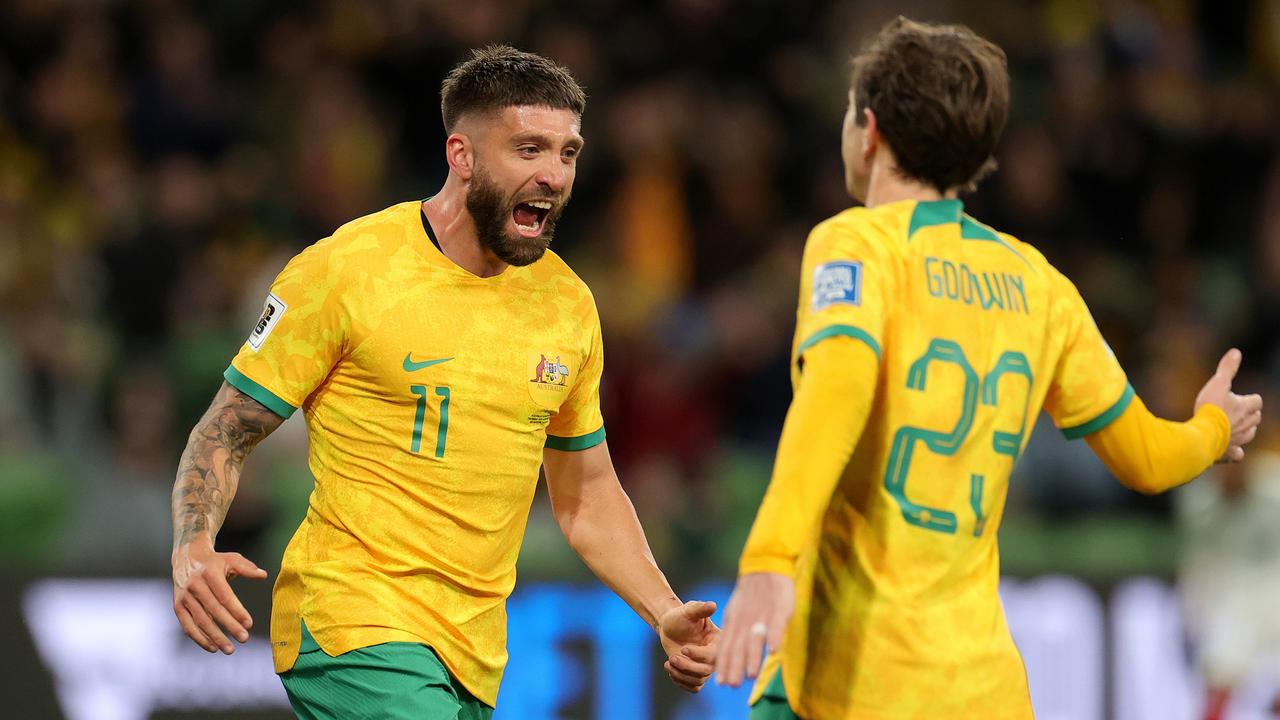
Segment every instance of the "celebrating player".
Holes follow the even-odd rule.
[[[441,87],[449,177],[435,197],[406,202],[348,223],[292,259],[271,287],[261,318],[223,376],[226,381],[190,438],[173,488],[175,611],[186,633],[207,651],[234,651],[227,634],[244,643],[252,620],[227,583],[235,575],[264,579],[266,572],[238,554],[216,552],[215,537],[234,496],[246,454],[299,407],[305,414],[314,487],[307,514],[286,550],[273,596],[271,635],[275,665],[299,717],[315,718],[487,718],[492,714],[505,662],[506,602],[540,466],[544,468],[555,515],[570,544],[598,576],[654,628],[667,655],[666,671],[677,685],[696,693],[709,676],[718,631],[709,619],[715,604],[679,601],[655,563],[608,453],[599,402],[602,356],[599,320],[591,292],[548,246],[574,183],[585,94],[566,70],[540,57],[497,45],[477,52],[450,72]]]
[[[1145,492],[1160,492],[1193,478],[1218,459],[1240,460],[1261,419],[1261,398],[1230,392],[1241,353],[1229,350],[1197,399],[1193,419],[1183,423],[1157,419],[1136,396],[1074,286],[1035,249],[968,216],[956,194],[986,175],[1008,112],[1008,77],[1004,52],[964,27],[919,24],[900,18],[887,25],[855,59],[841,144],[848,192],[863,203],[816,226],[805,247],[793,366],[794,400],[786,418],[772,480],[744,550],[717,662],[720,683],[735,686],[758,674],[752,718],[1028,718],[1033,716],[1025,673],[998,600],[997,532],[1010,473],[1042,406],[1068,438],[1083,437],[1123,483]]]

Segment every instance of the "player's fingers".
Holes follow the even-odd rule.
[[[1246,395],[1238,395],[1233,393],[1236,402],[1247,412],[1254,412],[1262,410],[1262,398],[1260,394],[1254,393]]]
[[[785,632],[791,618],[791,611],[780,608],[776,608],[772,618],[768,626],[768,635],[767,633],[768,646],[771,651],[776,651],[781,648]]]
[[[252,627],[252,619],[250,613],[245,609],[224,577],[214,577],[209,580],[208,585],[220,606],[225,609],[238,625],[239,629],[227,627],[242,643],[247,641],[248,637],[247,630]]]
[[[248,641],[248,632],[221,602],[207,584],[201,584],[192,589],[196,598],[214,620],[230,634],[240,642]],[[222,578],[215,578],[215,582],[220,579],[224,584],[228,579]]]
[[[1244,451],[1242,447],[1233,445],[1229,448],[1224,457],[1227,462],[1241,462],[1244,458]]]
[[[1216,374],[1230,380],[1234,379],[1239,369],[1242,359],[1242,354],[1238,349],[1232,348],[1226,352],[1221,359],[1217,368]]]
[[[217,652],[217,648],[208,638],[196,625],[189,612],[180,601],[175,606],[175,613],[185,633],[198,645],[208,652],[213,653]]]
[[[234,650],[233,645],[225,636],[197,598],[193,595],[189,595],[184,602],[184,606],[189,612],[197,627],[201,630],[211,643],[225,654],[231,654]]]
[[[767,639],[767,632],[758,632],[762,623],[758,623],[749,633],[746,643],[746,650],[744,654],[745,666],[745,674],[748,679],[755,679],[759,672],[764,656],[764,651]]]
[[[1256,394],[1250,395],[1243,395],[1229,394],[1227,408],[1229,408],[1228,414],[1234,416],[1248,416],[1261,412],[1261,396]]]
[[[714,642],[706,645],[687,645],[681,649],[681,653],[685,656],[697,662],[713,665],[716,663],[718,652],[718,643]]]
[[[700,685],[705,682],[707,675],[703,673],[689,671],[679,667],[673,660],[669,660],[663,665],[670,676],[674,679],[678,680],[681,684],[692,685]]]
[[[668,662],[668,676],[678,685],[683,689],[695,693],[699,692],[702,688],[709,680],[708,676],[685,673],[672,666]]]
[[[718,683],[725,686],[736,687],[741,683],[741,657],[742,634],[737,623],[728,623],[724,631],[717,663]]]
[[[769,627],[767,637],[767,650],[774,652],[780,650],[783,640],[786,623],[780,620]]]
[[[1254,425],[1245,428],[1239,435],[1232,438],[1232,442],[1237,444],[1243,446],[1251,442],[1255,437],[1257,433],[1258,427]]]
[[[677,653],[669,658],[669,662],[678,669],[689,674],[705,678],[710,676],[714,672],[714,668],[713,664],[696,661],[681,653]]]
[[[696,621],[709,618],[714,614],[717,608],[716,603],[709,601],[691,601],[685,603],[682,608],[682,612],[686,618],[692,621]]]
[[[733,648],[732,637],[728,635],[724,635],[721,639],[721,643],[716,662],[717,683],[722,686],[729,686],[730,675],[733,670]]]
[[[252,579],[265,579],[268,572],[249,560],[239,553],[231,552],[222,554],[226,562],[229,577],[230,576],[240,576]]]
[[[689,692],[695,693],[701,690],[707,678],[686,673],[673,666],[669,660],[663,667],[676,685]]]

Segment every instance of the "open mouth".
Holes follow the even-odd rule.
[[[526,202],[517,203],[512,212],[513,220],[520,235],[527,238],[534,238],[541,234],[544,222],[552,207],[552,202],[544,200],[535,200]]]

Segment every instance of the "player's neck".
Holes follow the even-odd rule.
[[[441,252],[454,263],[468,272],[479,277],[494,277],[506,270],[507,264],[498,258],[481,245],[474,220],[466,207],[466,191],[460,180],[451,174],[445,185],[438,193],[422,203],[422,207],[439,243]]]
[[[957,197],[958,191],[954,188],[942,193],[930,185],[906,178],[897,170],[896,166],[886,162],[878,162],[872,165],[864,205],[869,208],[900,201],[913,200],[924,202]]]

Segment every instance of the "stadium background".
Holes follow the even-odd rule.
[[[577,185],[554,246],[596,291],[608,356],[603,394],[612,452],[662,566],[680,593],[724,595],[767,474],[790,392],[787,367],[801,245],[813,223],[846,206],[838,146],[851,48],[895,13],[969,23],[1009,53],[1014,102],[997,174],[966,201],[974,216],[1033,243],[1076,281],[1139,392],[1157,413],[1183,419],[1199,386],[1229,342],[1245,350],[1244,388],[1273,396],[1280,366],[1280,174],[1277,158],[1280,2],[1167,0],[862,2],[519,0],[256,2],[9,0],[0,6],[0,641],[0,717],[94,719],[286,716],[264,653],[268,587],[239,584],[260,619],[253,641],[231,658],[208,657],[181,637],[168,605],[169,492],[182,443],[258,313],[269,281],[291,255],[351,218],[434,191],[444,179],[438,81],[470,47],[501,40],[568,65],[590,92]],[[1014,477],[1001,541],[1009,616],[1027,657],[1041,718],[1192,718],[1199,693],[1172,589],[1181,560],[1175,497],[1142,497],[1119,487],[1081,442],[1066,444],[1043,420]],[[693,701],[666,686],[649,632],[594,582],[560,537],[540,492],[523,550],[500,718],[742,717],[742,695],[716,689]],[[305,429],[295,419],[254,452],[218,543],[273,569],[306,504]],[[1261,717],[1261,689],[1237,703],[1238,717]],[[1258,445],[1277,446],[1272,422]]]

